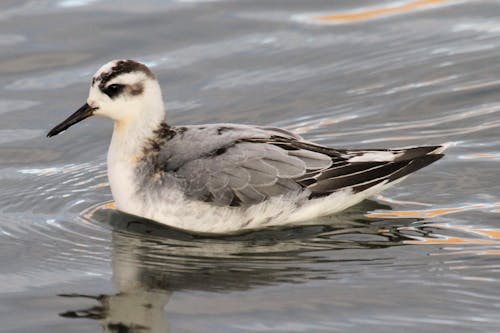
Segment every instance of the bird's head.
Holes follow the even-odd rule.
[[[110,118],[119,123],[135,122],[139,119],[155,121],[164,117],[164,108],[160,86],[154,75],[146,65],[132,60],[113,60],[100,68],[92,78],[87,102],[79,109],[65,120],[50,131],[47,136],[54,136],[80,121],[93,115],[98,115]]]

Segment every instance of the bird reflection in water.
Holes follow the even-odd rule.
[[[91,218],[98,221],[109,221],[112,227],[112,259],[113,283],[118,292],[112,295],[97,295],[64,294],[60,297],[93,298],[98,304],[90,308],[63,312],[60,316],[68,318],[86,318],[98,320],[104,332],[164,333],[169,331],[164,308],[173,292],[182,290],[221,291],[242,291],[260,286],[284,283],[299,283],[314,279],[334,278],[339,266],[334,263],[365,260],[370,261],[383,260],[378,258],[354,259],[331,254],[331,250],[338,250],[378,248],[400,245],[408,238],[398,232],[398,226],[411,224],[415,219],[380,221],[366,218],[362,213],[368,210],[389,208],[373,201],[367,201],[341,215],[334,216],[324,220],[316,220],[313,225],[283,230],[264,230],[243,235],[209,238],[187,234],[112,210],[96,210]]]

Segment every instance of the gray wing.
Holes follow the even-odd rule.
[[[340,189],[349,188],[356,192],[363,191],[384,181],[393,181],[421,168],[439,159],[442,155],[437,153],[439,146],[389,150],[348,150],[327,148],[305,141],[300,137],[281,129],[225,124],[219,125],[208,125],[184,127],[181,133],[167,143],[162,151],[163,164],[181,180],[187,197],[224,206],[246,206],[261,202],[270,197],[286,194],[295,191],[306,191],[311,198],[330,194]]]
[[[332,163],[332,159],[326,155],[302,149],[286,149],[274,142],[272,138],[296,142],[303,140],[300,136],[279,128],[226,124],[177,127],[171,128],[176,134],[161,149],[159,160],[164,169],[177,177],[186,195],[191,198],[211,202],[217,205],[251,205],[262,201],[270,197],[300,190],[305,187],[293,180],[311,171],[328,168]]]
[[[305,150],[298,150],[288,151],[270,143],[241,141],[226,149],[220,149],[214,152],[214,155],[188,162],[176,172],[186,180],[187,185],[185,189],[187,195],[201,200],[213,202],[218,205],[248,205],[258,203],[270,197],[301,190],[305,187],[298,183],[295,179],[302,176],[311,171],[318,171],[329,167],[332,163],[331,159],[325,155]]]
[[[300,136],[282,129],[269,127],[263,127],[233,124],[207,124],[205,125],[196,125],[175,127],[171,127],[169,131],[171,137],[162,147],[159,158],[160,162],[165,165],[168,171],[175,171],[191,161],[202,158],[212,154],[219,149],[225,149],[233,145],[240,140],[247,139],[268,139],[273,136],[278,136],[285,139],[296,140],[303,140]]]

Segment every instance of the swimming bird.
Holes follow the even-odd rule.
[[[172,126],[167,123],[161,89],[156,77],[146,65],[132,60],[113,60],[100,68],[92,78],[88,98],[84,105],[48,133],[48,137],[54,136],[80,121],[93,115],[104,116],[114,120],[114,129],[107,156],[108,179],[117,209],[170,226],[198,233],[235,233],[258,228],[299,224],[315,218],[339,212],[400,181],[411,173],[434,162],[443,156],[444,146],[426,146],[390,149],[337,149],[322,146],[306,140],[296,134],[282,128],[225,123],[181,126]]]

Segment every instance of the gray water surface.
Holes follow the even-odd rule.
[[[26,0],[0,2],[0,324],[1,332],[437,332],[500,332],[500,117],[500,3],[496,1],[305,1],[283,0],[255,1],[173,1]],[[318,225],[280,230],[264,230],[239,236],[207,238],[186,234],[126,215],[106,206],[112,199],[107,182],[105,157],[113,126],[109,120],[93,118],[50,140],[44,134],[85,102],[91,75],[104,63],[115,58],[133,58],[151,65],[163,87],[171,124],[233,122],[280,126],[299,132],[308,139],[333,147],[374,148],[450,143],[446,157],[371,200],[338,215],[318,220]]]

